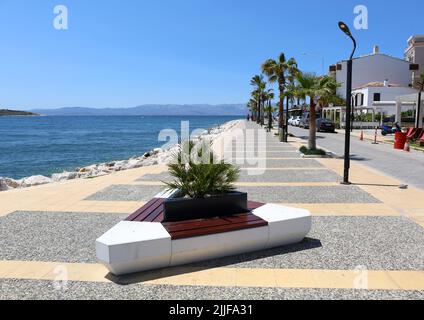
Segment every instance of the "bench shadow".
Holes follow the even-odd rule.
[[[279,247],[271,249],[248,253],[206,261],[198,263],[189,264],[182,266],[174,267],[122,276],[116,276],[110,273],[105,278],[119,285],[126,285],[141,284],[145,282],[153,281],[175,276],[217,268],[225,267],[271,257],[314,249],[321,248],[322,244],[320,240],[311,238],[306,238],[298,244]]]

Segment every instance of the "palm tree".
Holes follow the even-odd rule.
[[[250,117],[250,119],[253,119],[254,115],[255,102],[251,99],[247,104],[246,106],[249,111]]]
[[[281,53],[277,60],[269,59],[264,62],[261,68],[263,73],[267,76],[270,83],[278,83],[279,95],[280,99],[279,104],[279,121],[280,137],[280,141],[283,141],[284,139],[282,130],[284,126],[284,120],[283,116],[284,112],[284,93],[286,86],[286,81],[287,73],[293,64],[294,59],[286,60],[284,53]]]
[[[289,109],[289,102],[292,101],[292,103],[296,93],[296,86],[295,82],[297,76],[300,71],[298,68],[298,64],[294,58],[291,58],[287,63],[288,68],[287,71],[287,80],[286,91],[290,92],[286,95],[286,126],[287,130],[285,140],[287,143],[288,135],[288,131]]]
[[[314,74],[308,73],[298,73],[297,80],[299,84],[299,88],[303,95],[310,99],[310,104],[309,135],[308,148],[311,150],[316,150],[316,105],[318,101],[323,101],[333,94],[338,85],[334,78],[330,77],[331,76],[318,77]]]
[[[251,80],[250,84],[256,89],[252,92],[252,96],[253,96],[257,99],[258,103],[257,107],[258,109],[258,115],[257,122],[262,124],[261,121],[262,117],[261,112],[263,104],[263,94],[266,88],[266,82],[263,81],[263,76],[261,75],[255,75]]]
[[[259,108],[259,102],[260,98],[258,95],[257,91],[256,90],[251,93],[251,97],[250,102],[252,106],[252,110],[254,115],[254,121],[256,121],[258,120]]]
[[[272,101],[275,97],[274,90],[272,89],[270,89],[266,91],[264,95],[265,100],[267,103],[266,107],[264,107],[264,114],[266,113],[268,117],[268,130],[271,131],[273,122],[273,112],[277,111],[276,110],[273,106],[272,108]]]

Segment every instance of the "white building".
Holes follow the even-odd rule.
[[[405,56],[406,60],[413,64],[416,64],[417,66],[413,72],[413,81],[415,82],[424,71],[424,35],[413,35],[408,40],[408,46],[405,52]]]
[[[383,82],[372,82],[356,88],[352,91],[353,101],[353,105],[356,109],[362,107],[368,108],[372,108],[375,102],[390,101],[396,101],[399,96],[408,95],[412,94],[417,93],[417,90],[408,86],[402,86],[397,84],[393,84],[386,80]]]
[[[401,87],[409,88],[412,84],[412,71],[410,71],[410,62],[405,60],[393,57],[379,52],[378,46],[375,46],[372,54],[367,55],[356,58],[353,59],[352,87],[357,88],[373,82],[380,82],[386,79],[392,83],[394,83]],[[347,61],[342,61],[334,65],[330,66],[330,75],[334,76],[337,82],[341,84],[337,91],[337,94],[345,99],[346,97]]]

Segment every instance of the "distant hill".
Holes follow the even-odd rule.
[[[32,112],[22,111],[12,110],[4,109],[0,109],[0,116],[37,116],[40,115]]]
[[[101,115],[114,116],[120,115],[131,116],[161,116],[165,115],[172,116],[237,116],[246,115],[247,113],[246,105],[242,104],[205,105],[143,105],[131,108],[103,108],[99,109],[95,108],[86,108],[76,107],[53,109],[37,109],[31,111],[38,114],[52,116],[97,116]]]

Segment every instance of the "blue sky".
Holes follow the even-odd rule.
[[[85,106],[90,107],[128,107],[144,104],[239,103],[247,101],[249,93],[249,78],[259,72],[259,65],[268,57],[276,57],[282,50],[289,57],[296,57],[302,70],[321,73],[321,56],[325,57],[325,66],[347,57],[350,51],[350,42],[337,28],[337,21],[344,20],[352,27],[354,18],[353,8],[359,4],[367,5],[369,12],[369,30],[354,31],[359,43],[358,54],[370,53],[374,44],[379,44],[383,53],[402,57],[409,35],[424,33],[422,25],[423,0],[410,0],[407,5],[400,1],[364,0],[360,2],[347,0],[298,1],[266,0],[97,0],[0,0],[0,107],[28,109],[43,107]],[[64,32],[53,28],[53,7],[60,4],[66,5],[69,11],[69,29]]]

